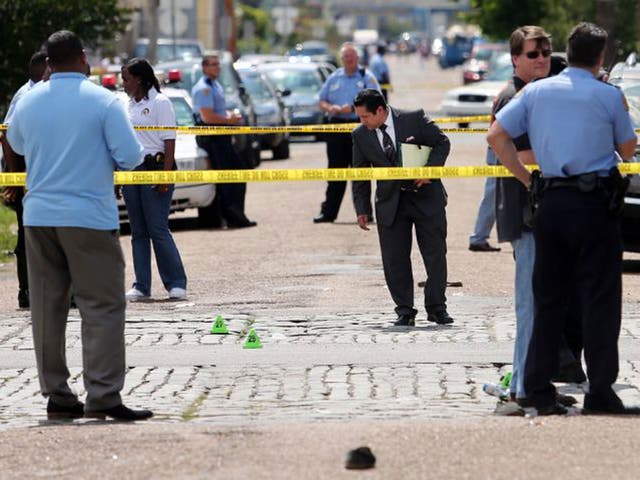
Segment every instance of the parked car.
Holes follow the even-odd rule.
[[[292,125],[308,125],[323,124],[324,116],[318,105],[320,92],[323,82],[317,65],[313,63],[274,63],[272,64],[265,64],[258,67],[261,72],[265,73],[270,82],[281,92],[289,91],[292,93],[283,99],[286,106],[290,112]]]
[[[630,185],[625,196],[625,205],[622,213],[621,222],[622,237],[625,251],[640,252],[640,175],[631,175]],[[640,128],[640,65],[635,65],[635,58],[631,62],[617,70],[612,69],[613,79],[608,80],[613,82],[620,87],[625,95],[629,108],[629,113],[636,128]],[[640,148],[637,147],[635,156],[633,161],[637,162],[640,161]]]
[[[234,67],[231,55],[226,51],[221,57],[221,73],[218,79],[224,89],[227,108],[231,110],[237,110],[242,116],[241,125],[256,126],[257,122],[254,107],[250,97],[246,91],[241,79]],[[175,86],[184,89],[190,93],[192,88],[202,75],[201,58],[195,58],[188,61],[177,61],[160,63],[155,66],[155,70],[167,74],[176,70],[180,72],[179,78],[172,81]],[[254,167],[260,164],[260,146],[256,135],[251,134],[233,135],[233,142],[234,146],[247,165]]]
[[[336,58],[330,51],[327,43],[323,41],[318,41],[313,40],[307,41],[298,44],[287,52],[287,56],[292,57],[308,57],[311,62],[323,62],[330,63],[337,67],[338,63]]]
[[[280,126],[285,127],[290,125],[290,114],[282,99],[291,92],[288,91],[278,92],[268,81],[265,74],[258,71],[256,67],[236,62],[235,66],[253,103],[258,126]],[[289,159],[289,132],[285,133],[263,134],[258,136],[262,150],[271,150],[273,154],[273,159]]]
[[[183,211],[190,208],[198,208],[198,215],[201,225],[209,226],[217,219],[211,215],[213,211],[211,207],[214,199],[216,190],[214,184],[204,183],[202,184],[176,184],[170,209],[171,212]],[[178,134],[176,138],[175,159],[178,170],[207,170],[211,168],[207,152],[197,146],[195,136]],[[190,126],[194,125],[193,113],[190,95],[185,90],[165,87],[162,91],[172,102],[176,116],[177,126]],[[127,220],[127,212],[124,200],[120,199],[118,203],[119,214],[121,221]],[[129,98],[124,91],[114,92],[126,108]]]
[[[446,94],[440,107],[441,113],[446,116],[465,116],[486,115],[490,114],[492,109],[494,100],[504,87],[506,83],[513,75],[513,68],[510,62],[499,67],[488,75],[486,80],[450,90]],[[464,128],[468,127],[468,122],[462,122],[458,124],[460,128]]]
[[[156,50],[156,61],[159,63],[174,60],[188,60],[194,58],[201,58],[204,53],[204,48],[201,42],[196,39],[179,39],[163,38],[158,38]],[[130,58],[137,57],[148,57],[149,42],[149,38],[141,38],[137,40]]]
[[[489,72],[492,59],[504,52],[506,52],[508,47],[504,44],[484,43],[474,45],[470,57],[463,65],[462,77],[464,85],[484,80]]]

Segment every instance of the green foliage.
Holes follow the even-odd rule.
[[[274,33],[271,26],[270,17],[268,13],[260,9],[244,4],[239,5],[242,14],[237,18],[238,26],[238,48],[240,52],[269,53],[271,49],[271,43],[268,39],[273,38]],[[253,35],[252,38],[246,38],[246,29],[248,24],[252,24]]]
[[[0,106],[6,105],[13,94],[28,78],[28,62],[32,54],[40,48],[50,34],[63,29],[74,31],[88,47],[95,48],[112,41],[118,32],[123,32],[129,21],[131,10],[117,6],[119,0],[0,0],[0,38],[4,39],[0,47],[0,69],[3,73],[0,77]]]
[[[552,35],[553,49],[562,52],[566,47],[566,39],[573,26],[582,21],[596,22],[596,0],[523,0],[516,2],[509,0],[470,0],[473,9],[472,13],[465,16],[465,20],[479,25],[485,35],[492,39],[499,40],[507,39],[513,30],[519,25],[540,25]],[[617,53],[619,58],[635,50],[638,37],[637,26],[635,20],[636,16],[637,0],[615,0],[616,14],[616,25],[613,37],[620,44]]]
[[[13,230],[17,231],[17,221],[15,212],[7,207],[0,204],[0,260],[3,261],[7,258],[14,249],[17,241],[17,235]]]

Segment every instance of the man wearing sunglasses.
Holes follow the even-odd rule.
[[[621,200],[627,185],[617,168],[619,159],[630,159],[634,154],[637,141],[624,96],[620,90],[596,79],[603,62],[607,32],[591,23],[580,23],[569,34],[567,45],[568,68],[556,76],[539,81],[527,88],[499,113],[489,132],[488,141],[505,166],[527,187],[532,187],[538,198],[534,226],[536,249],[533,282],[535,301],[535,318],[525,366],[524,385],[527,397],[521,406],[534,408],[539,415],[562,414],[568,412],[558,401],[551,379],[557,369],[559,345],[572,292],[579,292],[584,350],[589,380],[589,391],[585,395],[583,412],[603,414],[639,414],[640,409],[626,407],[612,388],[618,374],[618,338],[621,324],[622,246],[620,227]],[[542,178],[527,171],[511,140],[527,131],[542,174]]]
[[[499,242],[510,242],[513,248],[515,263],[515,301],[516,329],[512,377],[510,391],[512,399],[525,397],[523,378],[524,367],[533,324],[534,308],[532,281],[535,252],[535,244],[530,221],[530,207],[528,193],[525,187],[515,178],[497,178],[496,183],[496,228]],[[520,90],[535,79],[547,77],[549,73],[551,48],[550,35],[538,26],[524,26],[516,29],[510,36],[510,51],[514,68],[514,76],[495,100],[492,115],[492,123],[496,114],[516,96]],[[526,164],[534,164],[535,160],[529,141],[528,135],[525,133],[513,139],[521,161]],[[496,414],[520,415],[524,413],[514,401],[506,404],[498,404]]]

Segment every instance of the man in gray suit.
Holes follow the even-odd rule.
[[[417,179],[405,181],[395,180],[377,182],[375,205],[381,251],[386,282],[396,307],[395,311],[398,316],[394,326],[415,326],[414,292],[411,259],[412,229],[415,225],[417,241],[428,276],[424,291],[427,320],[441,325],[453,322],[446,309],[446,298],[445,294],[447,275],[446,252],[446,192],[440,180]],[[353,133],[353,168],[372,167],[393,167],[402,165],[400,145],[406,143],[431,147],[426,166],[440,166],[444,164],[450,150],[449,140],[435,124],[420,110],[404,112],[391,109],[377,90],[367,89],[360,92],[354,100],[354,108],[362,123]],[[368,231],[368,218],[371,193],[370,181],[354,181],[353,193],[359,227]]]

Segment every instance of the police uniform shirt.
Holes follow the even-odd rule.
[[[144,98],[137,102],[132,97],[128,103],[127,108],[128,116],[134,126],[150,126],[154,125],[169,126],[176,126],[175,114],[171,100],[165,95],[152,87],[148,93],[148,98]],[[173,140],[177,137],[175,130],[163,130],[159,131],[155,130],[137,130],[136,133],[138,139],[144,148],[143,155],[152,154],[165,151],[164,140]]]
[[[372,88],[381,91],[378,83],[373,75],[370,71],[363,69],[358,69],[353,75],[347,75],[344,68],[339,68],[328,77],[321,90],[319,95],[319,99],[335,105],[352,105],[357,94],[362,90],[368,88]],[[357,121],[358,119],[355,113],[333,115],[333,118]]]
[[[522,90],[522,94],[514,99],[497,114],[497,120],[512,138],[527,132],[537,160],[544,177],[564,177],[597,171],[602,176],[608,175],[608,171],[618,163],[615,147],[634,138],[635,132],[621,91],[613,86],[597,80],[589,71],[574,67],[569,67],[558,75],[529,84]]]
[[[202,108],[209,108],[214,110],[214,112],[220,115],[226,115],[227,108],[224,96],[224,90],[221,84],[216,80],[212,80],[206,76],[202,76],[198,82],[194,86],[191,93],[193,101],[194,110],[199,118],[200,116],[200,112]]]

